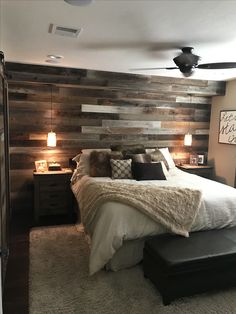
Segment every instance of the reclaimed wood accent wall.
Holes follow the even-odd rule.
[[[32,172],[34,168],[34,161],[39,159],[54,160],[60,162],[63,167],[68,166],[68,159],[76,155],[82,148],[89,148],[108,147],[112,144],[125,143],[132,144],[141,143],[148,147],[169,147],[176,162],[185,161],[189,158],[189,149],[183,146],[184,134],[190,131],[193,135],[193,145],[190,149],[195,152],[207,152],[211,102],[211,97],[217,95],[223,95],[225,91],[225,83],[221,82],[137,75],[98,71],[11,63],[7,63],[9,90],[10,118],[10,146],[12,202],[14,208],[33,207],[32,178]],[[47,149],[46,144],[46,135],[51,129],[51,87],[52,89],[52,129],[57,132],[58,144],[55,149]]]

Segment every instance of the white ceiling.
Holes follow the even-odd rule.
[[[217,62],[236,62],[236,1],[192,1],[124,0],[95,0],[91,5],[79,7],[69,5],[62,0],[1,0],[1,48],[4,52],[6,60],[16,62],[49,65],[45,61],[48,54],[64,55],[64,59],[60,62],[60,66],[122,72],[131,72],[129,69],[143,67],[168,67],[175,66],[172,60],[180,52],[179,48],[186,46],[194,47],[194,53],[202,57],[200,63]],[[236,69],[220,70],[205,70],[197,69],[191,78],[202,79],[216,79],[220,80],[236,78]],[[68,27],[83,28],[82,32],[78,38],[68,38],[48,33],[49,23],[53,23]],[[153,70],[151,71],[137,71],[132,73],[167,76],[182,77],[181,73],[177,70]]]

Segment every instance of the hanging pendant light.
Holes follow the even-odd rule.
[[[190,121],[188,124],[188,131],[186,135],[185,133],[184,140],[184,146],[191,146],[192,144],[192,134],[190,132]],[[192,94],[188,95],[190,96],[190,104],[192,104]]]
[[[191,146],[192,144],[192,134],[188,133],[186,135],[185,133],[184,140],[184,145],[187,146]]]
[[[56,147],[57,141],[56,137],[56,133],[52,131],[52,84],[51,86],[51,131],[48,133],[47,138],[47,146],[50,147]]]

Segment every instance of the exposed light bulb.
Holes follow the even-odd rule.
[[[47,138],[47,146],[50,147],[56,147],[57,140],[56,135],[56,133],[51,131],[51,132],[48,133]]]
[[[184,145],[187,146],[191,146],[192,144],[192,134],[188,133],[186,135],[185,133],[184,140]]]

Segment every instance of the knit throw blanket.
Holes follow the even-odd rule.
[[[123,183],[119,181],[109,182],[99,182],[87,177],[83,177],[83,182],[77,190],[72,189],[77,199],[80,208],[82,221],[86,230],[89,226],[92,223],[98,209],[103,203],[113,201],[123,203],[129,205],[146,214],[154,220],[163,225],[174,233],[185,236],[187,237],[193,223],[199,208],[201,200],[201,192],[198,190],[186,188],[154,186],[155,185],[142,185]]]

